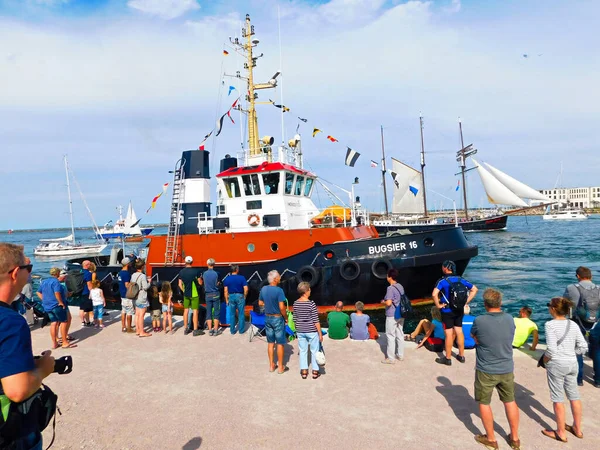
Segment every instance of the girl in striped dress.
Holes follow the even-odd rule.
[[[303,379],[308,378],[308,348],[310,345],[311,356],[312,378],[317,379],[320,375],[319,367],[316,360],[316,354],[319,350],[319,345],[323,338],[316,305],[310,298],[310,284],[306,282],[301,282],[297,288],[300,298],[294,302],[293,309],[293,315],[296,327],[298,341],[300,364],[300,374]]]
[[[544,360],[546,364],[548,384],[556,418],[557,430],[542,430],[543,435],[562,442],[567,442],[567,432],[571,433],[578,438],[583,438],[583,434],[581,429],[582,411],[580,396],[577,384],[578,363],[576,355],[583,355],[587,350],[587,343],[578,326],[567,317],[573,304],[568,299],[557,297],[548,302],[549,311],[553,319],[545,324],[545,329],[547,349],[544,355]],[[573,425],[565,425],[565,407],[563,403],[565,392],[570,404],[573,416]]]

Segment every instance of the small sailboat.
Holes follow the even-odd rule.
[[[139,240],[151,233],[154,229],[151,227],[147,227],[141,228],[139,225],[140,219],[139,221],[130,200],[126,217],[123,219],[122,212],[122,207],[118,205],[119,218],[115,224],[111,225],[113,221],[110,221],[102,228],[98,230],[97,235],[98,238],[102,239],[123,238],[130,241],[135,238],[140,238]]]
[[[40,239],[40,243],[34,250],[34,255],[40,257],[84,256],[91,256],[100,254],[107,246],[106,244],[87,244],[75,242],[75,233],[70,185],[69,168],[66,154],[64,160],[67,184],[67,188],[71,226],[71,234],[62,238],[48,239]]]

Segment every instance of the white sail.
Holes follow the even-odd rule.
[[[392,167],[391,172],[396,174],[395,180],[398,184],[394,183],[394,190],[392,210],[393,214],[423,214],[424,210],[424,204],[423,191],[421,183],[421,172],[391,157],[392,161]],[[412,186],[413,191],[409,190]],[[416,189],[416,195],[413,193]]]
[[[73,234],[70,234],[70,235],[63,237],[59,238],[55,238],[39,239],[40,242],[62,242],[69,241],[73,242],[74,241],[74,237]]]
[[[127,215],[125,219],[124,234],[130,236],[134,235],[138,235],[138,236],[142,234],[140,229],[139,224],[136,223],[138,220],[135,212],[130,201],[128,208]]]
[[[519,197],[534,200],[540,200],[546,202],[550,202],[550,199],[534,189],[499,170],[487,163],[485,163],[492,175]]]
[[[527,203],[525,202],[483,167],[473,158],[473,160],[478,172],[490,203],[495,204],[517,206],[528,207]]]

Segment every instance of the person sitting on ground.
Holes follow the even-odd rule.
[[[553,320],[546,322],[545,329],[547,348],[544,354],[544,359],[551,399],[556,417],[557,430],[542,430],[542,434],[552,439],[563,442],[567,442],[567,431],[582,439],[583,435],[581,427],[582,423],[582,409],[579,391],[577,384],[578,366],[577,355],[583,355],[587,350],[588,346],[580,329],[568,318],[569,312],[573,305],[570,299],[555,297],[547,304]],[[573,417],[573,425],[565,425],[564,395],[565,391],[570,404]]]
[[[172,316],[173,312],[172,291],[171,285],[168,281],[164,281],[161,287],[161,291],[159,296],[159,300],[162,306],[163,320],[163,327],[166,334],[173,331],[173,325]],[[167,329],[167,323],[169,326]]]
[[[335,306],[335,311],[330,312],[327,317],[328,327],[328,335],[330,339],[339,340],[344,339],[348,337],[348,327],[350,324],[350,319],[348,315],[342,311],[343,307],[343,302],[338,301]]]
[[[416,341],[417,336],[422,334],[424,336],[417,345],[417,349],[424,345],[429,337],[432,337],[444,340],[445,336],[443,325],[441,321],[441,314],[439,309],[435,305],[431,309],[432,320],[422,319],[412,333],[405,335],[405,340],[410,341]]]
[[[90,297],[92,301],[93,309],[94,324],[96,328],[104,328],[102,319],[106,305],[106,301],[102,290],[100,287],[100,281],[96,279],[92,281],[92,289],[90,292]]]
[[[528,340],[530,335],[533,335],[533,341],[530,347],[530,350],[535,351],[538,343],[538,326],[530,318],[532,314],[532,308],[525,306],[520,309],[518,318],[514,318],[515,326],[516,327],[514,339],[512,345],[515,348],[521,348]]]
[[[355,303],[356,312],[351,314],[350,317],[351,322],[350,337],[353,340],[369,340],[369,335],[368,326],[370,322],[370,318],[369,315],[363,313],[364,309],[364,303],[360,301]]]

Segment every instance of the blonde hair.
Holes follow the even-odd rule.
[[[89,270],[91,272],[96,272],[97,268],[96,264],[92,262],[90,262],[89,267],[88,271]]]
[[[22,245],[17,245],[9,243],[0,243],[0,275],[5,275],[11,270],[18,266],[23,264],[25,259]]]
[[[440,322],[442,321],[440,309],[438,307],[434,306],[431,308],[431,312],[432,320],[436,320]]]
[[[99,288],[101,285],[100,281],[96,279],[91,282],[92,283],[92,287],[95,288]]]
[[[165,303],[168,302],[169,298],[172,294],[172,288],[170,282],[166,281],[164,281],[161,286],[161,289],[160,294],[161,298]]]

